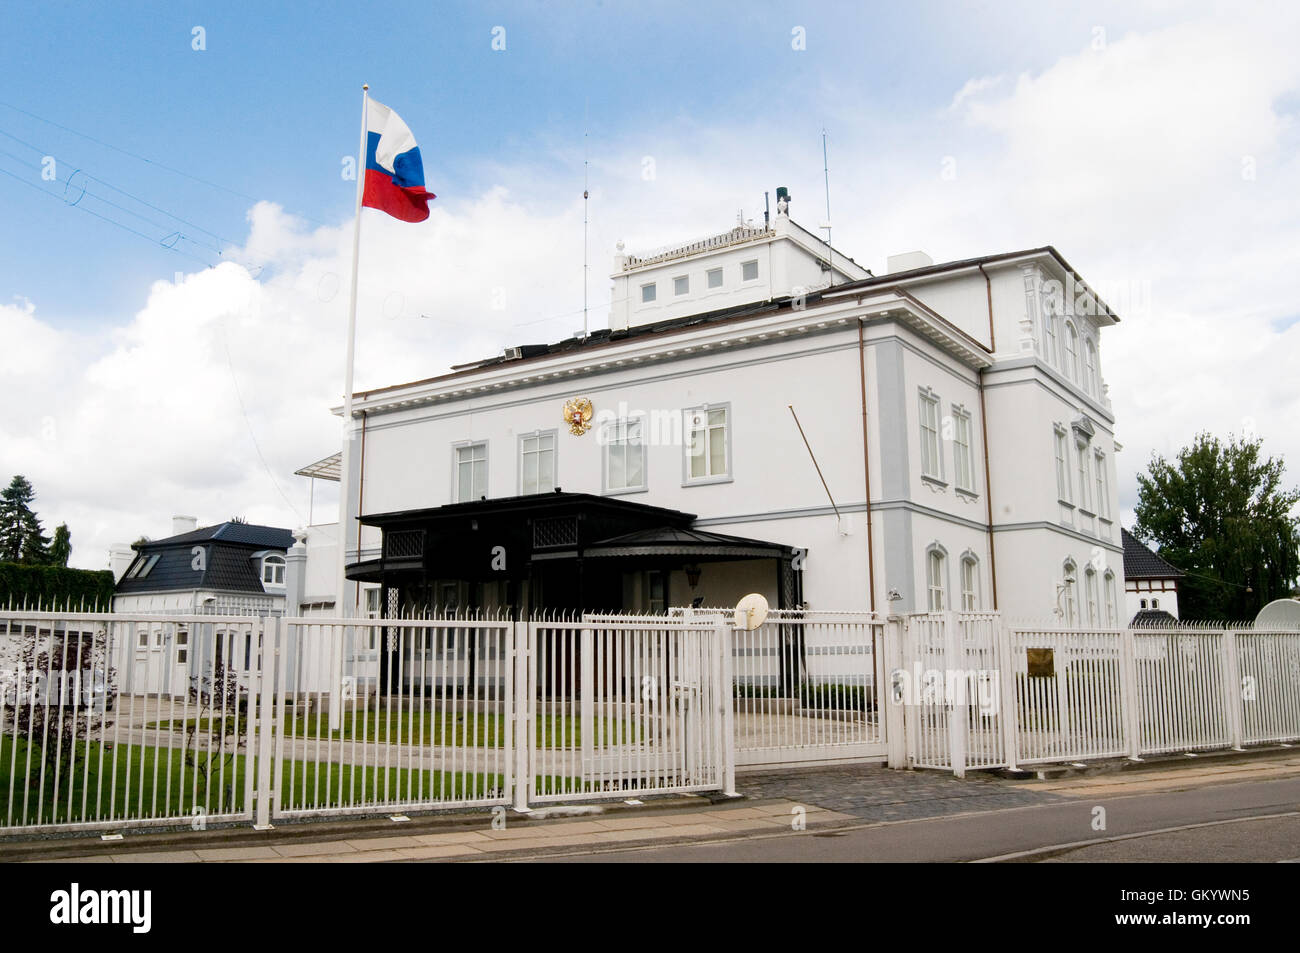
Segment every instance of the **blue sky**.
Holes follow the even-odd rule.
[[[1072,4],[664,3],[336,4],[8,2],[0,36],[0,334],[17,345],[0,352],[0,371],[24,405],[0,424],[0,473],[25,472],[35,483],[46,524],[72,523],[75,565],[100,567],[111,541],[165,533],[171,512],[295,525],[308,518],[308,485],[289,473],[337,447],[337,423],[327,408],[339,399],[354,183],[341,177],[342,161],[357,150],[361,82],[405,119],[421,145],[435,214],[419,227],[364,217],[356,384],[362,388],[429,376],[507,345],[560,338],[581,325],[584,154],[589,157],[592,326],[604,325],[610,255],[620,238],[634,251],[724,230],[743,214],[761,218],[763,192],[789,186],[796,220],[814,226],[824,217],[821,130],[828,130],[836,246],[868,267],[881,268],[887,255],[922,248],[939,261],[1053,243],[1124,318],[1103,337],[1101,364],[1118,420],[1121,507],[1132,508],[1136,474],[1154,453],[1173,454],[1200,430],[1264,435],[1267,449],[1300,462],[1300,387],[1291,365],[1300,343],[1293,282],[1300,231],[1300,17],[1292,5],[1144,2]],[[56,158],[54,181],[41,179],[43,157]],[[491,48],[496,26],[505,28],[505,51]]]

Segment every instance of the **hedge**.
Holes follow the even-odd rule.
[[[25,601],[27,607],[75,611],[109,610],[114,589],[114,577],[110,570],[86,570],[63,567],[0,562],[0,607],[22,607]]]

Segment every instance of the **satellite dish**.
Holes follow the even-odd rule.
[[[1273,600],[1261,609],[1254,622],[1256,628],[1293,629],[1300,629],[1300,600],[1288,598]]]
[[[763,595],[756,593],[752,593],[743,597],[737,605],[734,617],[734,624],[736,628],[747,631],[751,631],[761,626],[767,618],[769,611],[769,603]]]

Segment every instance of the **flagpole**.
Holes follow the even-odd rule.
[[[366,164],[368,85],[363,85],[363,97],[357,171],[351,280],[346,347],[343,442],[341,454],[340,481],[340,516],[338,534],[338,594],[340,615],[347,617],[354,615],[355,601],[346,598],[347,587],[346,570],[347,561],[346,546],[352,524],[348,517],[350,506],[350,471],[353,437],[353,389],[356,318],[358,291],[359,254],[361,219]]]

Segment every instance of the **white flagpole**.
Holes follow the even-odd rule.
[[[347,617],[354,615],[355,601],[345,598],[347,591],[346,567],[347,561],[347,544],[352,532],[351,522],[348,518],[350,507],[350,487],[349,482],[353,437],[353,381],[361,219],[367,151],[367,125],[368,85],[363,85],[363,104],[358,157],[351,281],[346,349],[343,442],[341,454],[340,483],[340,514],[338,534],[338,595],[340,615]]]

